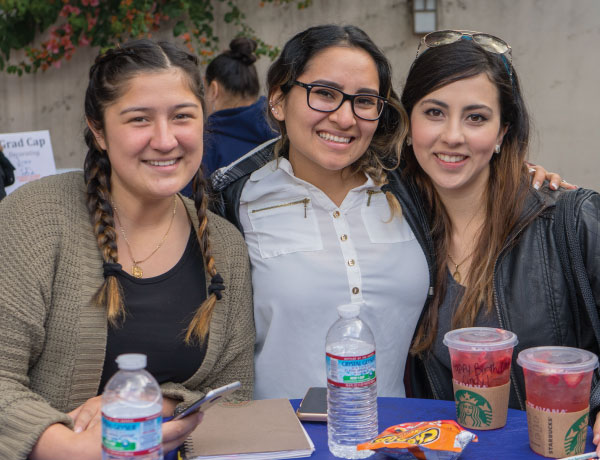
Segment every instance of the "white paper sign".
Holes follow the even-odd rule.
[[[44,129],[43,131],[38,131],[15,133],[0,134],[0,143],[2,146],[4,155],[8,158],[15,168],[15,183],[11,186],[6,188],[7,195],[27,182],[57,173],[54,160],[49,131]]]

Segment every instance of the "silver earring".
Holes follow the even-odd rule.
[[[409,135],[406,139],[406,144],[407,146],[411,146],[412,144],[412,140],[410,136]]]
[[[501,146],[502,145],[498,144],[496,145],[494,150],[496,154],[499,154],[501,150]]]

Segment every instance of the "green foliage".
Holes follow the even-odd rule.
[[[268,44],[256,36],[254,30],[246,24],[244,14],[235,0],[0,0],[0,70],[20,75],[47,69],[51,66],[60,67],[63,60],[70,60],[77,48],[95,46],[106,49],[130,38],[149,37],[169,20],[174,22],[173,35],[181,38],[190,51],[199,54],[206,63],[217,50],[218,38],[213,31],[215,2],[227,5],[223,20],[239,29],[239,34],[251,37],[258,42],[256,53],[273,59],[279,54],[279,49]],[[312,0],[256,0],[259,7],[263,7],[268,3],[276,5],[294,3],[299,10],[310,6]],[[19,62],[11,62],[11,51],[24,50],[26,59]],[[37,47],[32,46],[37,33],[48,37]]]

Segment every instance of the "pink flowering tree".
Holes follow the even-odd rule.
[[[217,50],[218,38],[213,32],[214,15],[214,4],[219,3],[226,5],[224,20],[236,26],[240,35],[252,36],[258,43],[257,54],[274,58],[280,50],[260,40],[245,22],[245,16],[235,0],[0,0],[0,70],[20,75],[54,67],[59,68],[64,60],[69,60],[78,48],[90,46],[105,49],[130,38],[149,37],[168,21],[175,37],[179,37],[188,48],[202,57],[206,63]],[[264,7],[266,3],[295,3],[300,10],[309,6],[312,0],[256,0],[257,6]],[[25,59],[11,60],[11,52],[24,50]]]

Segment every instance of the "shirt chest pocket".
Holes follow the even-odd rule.
[[[379,191],[371,191],[361,210],[362,218],[370,239],[371,243],[395,243],[413,240],[415,236],[407,222],[401,215],[395,215],[391,219],[391,209],[384,193]]]
[[[301,251],[314,251],[324,249],[314,210],[310,199],[306,197],[299,197],[288,201],[276,202],[259,201],[251,203],[248,207],[248,215],[252,228],[256,235],[261,257],[269,258]]]

